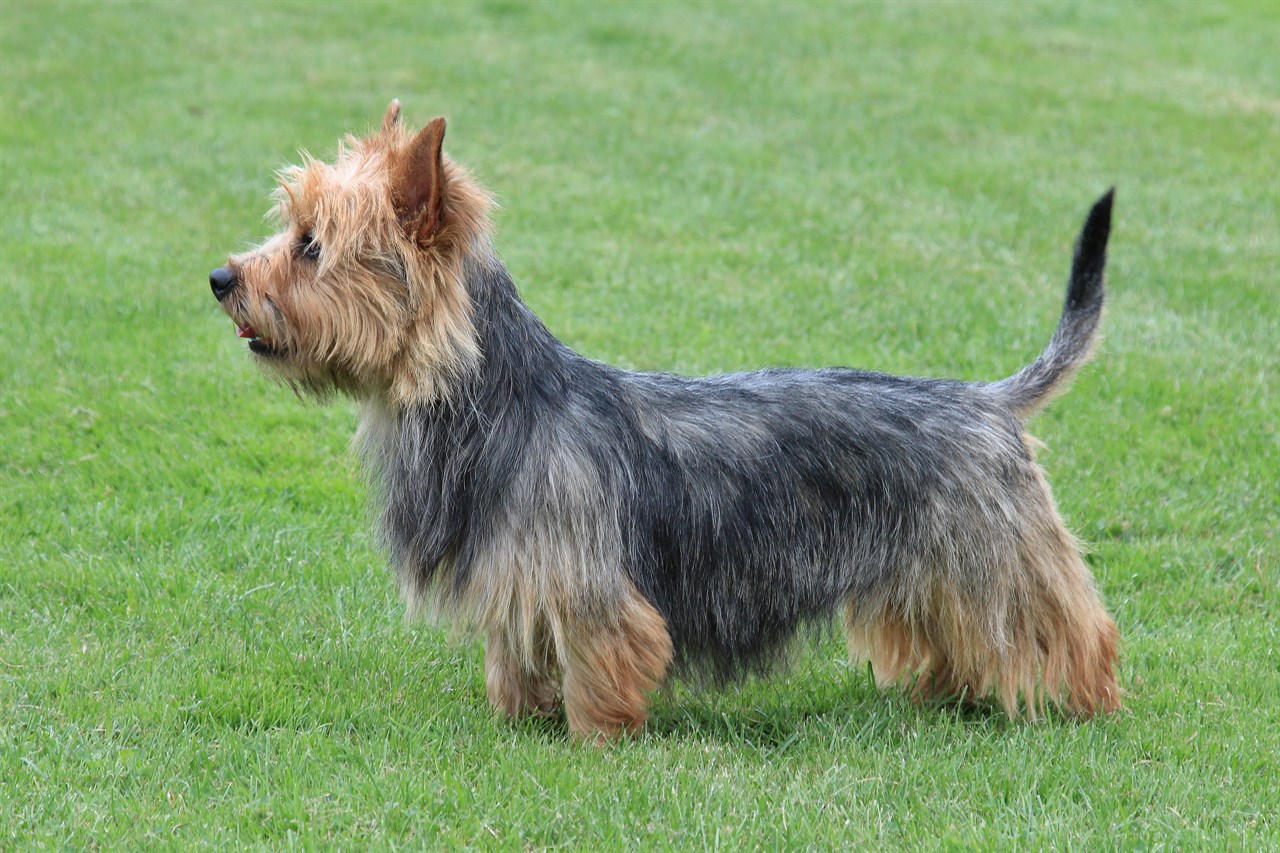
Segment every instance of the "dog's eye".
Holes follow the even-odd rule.
[[[315,238],[313,232],[308,231],[298,239],[297,246],[297,250],[298,254],[307,259],[313,261],[319,260],[321,251],[320,245]]]

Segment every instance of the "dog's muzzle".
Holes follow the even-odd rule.
[[[233,271],[226,267],[219,267],[211,272],[209,277],[211,289],[216,299],[220,302],[235,289],[238,283],[238,279]]]

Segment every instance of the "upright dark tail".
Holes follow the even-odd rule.
[[[1055,396],[1065,391],[1070,381],[1092,353],[1104,300],[1104,271],[1114,195],[1114,187],[1094,204],[1086,220],[1076,245],[1064,309],[1057,327],[1047,347],[1035,361],[1012,376],[988,386],[988,390],[998,395],[1022,419],[1029,418]]]

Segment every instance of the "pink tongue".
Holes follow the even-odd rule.
[[[237,326],[237,335],[241,338],[250,338],[259,337],[255,330],[251,326],[246,324],[247,325]]]

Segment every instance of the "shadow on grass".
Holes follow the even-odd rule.
[[[826,690],[815,693],[781,686],[769,691],[769,700],[762,702],[735,695],[737,690],[724,695],[704,695],[701,691],[676,701],[668,699],[656,703],[646,730],[647,736],[668,739],[707,739],[733,746],[771,752],[784,752],[799,743],[834,738],[849,741],[893,746],[915,737],[922,728],[936,729],[940,723],[967,729],[1005,730],[1011,723],[997,706],[956,700],[915,703],[900,690],[882,691],[861,686],[847,687],[839,696]]]
[[[918,738],[924,730],[943,737],[948,730],[995,735],[1027,723],[1010,720],[997,703],[959,698],[916,701],[905,688],[878,689],[871,678],[842,666],[835,670],[820,666],[771,677],[752,676],[741,682],[719,685],[678,679],[655,694],[640,740],[675,743],[703,741],[771,754],[790,750],[793,746],[836,739],[847,742],[893,746]],[[521,733],[550,742],[571,740],[562,709],[549,717],[529,717],[514,724]],[[1051,708],[1036,725],[1070,725],[1071,719]]]

